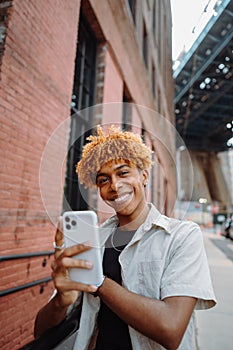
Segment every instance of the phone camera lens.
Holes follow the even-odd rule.
[[[76,221],[74,220],[72,220],[71,223],[73,226],[76,226]]]
[[[70,222],[70,218],[67,216],[65,219],[66,222]]]
[[[71,225],[69,224],[67,224],[66,227],[69,231],[71,229]]]

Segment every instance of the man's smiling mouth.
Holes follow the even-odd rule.
[[[106,201],[112,204],[116,204],[118,205],[127,201],[130,199],[131,199],[131,198],[133,194],[133,192],[128,193],[124,194],[118,196],[118,197],[110,199],[111,200],[108,200]]]
[[[131,197],[132,193],[133,192],[126,194],[117,198],[113,201],[115,201],[115,203],[120,203],[126,200],[130,197]]]

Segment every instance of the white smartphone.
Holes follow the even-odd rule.
[[[93,263],[92,269],[77,268],[70,268],[69,271],[70,278],[75,281],[87,284],[91,284],[98,285],[102,280],[103,276],[102,263],[101,250],[99,238],[99,232],[97,214],[93,211],[88,210],[86,211],[71,211],[63,213],[63,232],[64,236],[65,246],[68,247],[88,241],[91,241],[92,248],[85,252],[76,255],[72,258],[83,259],[89,261]]]

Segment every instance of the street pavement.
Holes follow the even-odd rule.
[[[199,346],[198,350],[233,350],[233,241],[225,238],[213,229],[202,229],[203,233],[205,246],[209,264],[211,275],[216,297],[218,302],[214,308],[205,311],[201,310],[196,312],[197,318],[198,346]]]

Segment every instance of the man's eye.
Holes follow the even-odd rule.
[[[118,174],[121,176],[127,175],[129,172],[127,171],[122,171]]]
[[[97,185],[99,186],[103,185],[108,182],[108,178],[106,177],[100,177],[102,178],[98,178],[97,181]]]

